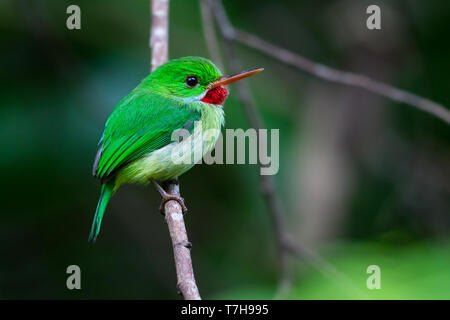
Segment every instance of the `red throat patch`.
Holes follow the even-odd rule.
[[[210,104],[218,105],[222,105],[226,99],[228,95],[228,90],[227,88],[223,86],[219,86],[219,87],[214,88],[207,91],[206,95],[200,100],[203,102]]]

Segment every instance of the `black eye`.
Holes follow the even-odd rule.
[[[185,83],[188,88],[193,88],[197,86],[198,84],[198,78],[196,76],[190,75],[188,76],[187,77]]]

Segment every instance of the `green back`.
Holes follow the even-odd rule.
[[[100,141],[100,145],[94,165],[93,175],[103,180],[107,179],[123,166],[141,157],[146,154],[161,148],[171,143],[171,136],[174,131],[183,128],[191,132],[195,121],[201,120],[201,112],[193,107],[178,100],[143,89],[138,88],[122,99],[113,111],[106,123],[103,135]]]

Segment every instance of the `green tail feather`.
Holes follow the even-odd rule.
[[[101,224],[104,213],[108,203],[111,197],[114,192],[114,181],[109,181],[104,184],[102,184],[100,197],[98,203],[92,225],[89,237],[89,241],[95,242],[98,235],[100,231]]]

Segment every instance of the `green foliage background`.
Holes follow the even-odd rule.
[[[76,1],[82,12],[82,30],[70,32],[65,26],[69,1],[5,1],[0,2],[0,98],[1,191],[0,256],[0,299],[177,298],[171,245],[163,218],[158,212],[159,196],[152,188],[125,186],[112,200],[106,214],[99,240],[95,245],[89,244],[87,238],[99,191],[98,183],[89,173],[105,120],[115,104],[148,73],[150,59],[148,46],[150,15],[148,1]],[[294,299],[402,299],[450,298],[450,248],[447,240],[450,226],[450,129],[448,125],[422,112],[352,88],[328,84],[279,63],[247,48],[238,47],[244,67],[265,66],[264,74],[248,81],[267,128],[280,128],[280,170],[274,179],[282,200],[286,220],[295,235],[297,210],[294,202],[300,190],[292,189],[292,176],[297,173],[309,151],[303,147],[302,133],[306,126],[305,111],[312,107],[307,91],[314,85],[326,94],[331,90],[359,97],[348,102],[357,108],[353,120],[356,124],[372,107],[382,111],[380,131],[374,130],[356,146],[351,142],[365,131],[364,122],[358,132],[348,131],[348,160],[354,177],[345,206],[340,231],[316,248],[339,270],[340,276],[321,271],[300,259],[293,263],[296,270],[294,288],[288,297]],[[450,106],[450,45],[446,38],[450,16],[450,6],[440,1],[379,1],[387,21],[381,32],[364,30],[368,1],[313,2],[307,1],[225,0],[225,6],[234,25],[315,60],[338,68],[360,72],[384,81],[376,66],[384,66],[392,84]],[[259,192],[257,167],[250,165],[199,165],[181,178],[182,193],[190,210],[186,217],[196,276],[203,298],[274,298],[277,278],[277,260],[270,221]],[[170,9],[170,57],[191,55],[208,56],[202,33],[198,1],[173,0]],[[232,86],[226,106],[226,128],[249,128]],[[82,290],[66,290],[66,267],[72,264],[80,265],[82,272]],[[382,289],[371,291],[366,288],[366,267],[372,264],[380,265],[382,272]],[[339,116],[340,112],[330,100],[330,117]],[[359,34],[348,29],[350,19],[358,25]],[[356,44],[347,44],[357,38]]]

